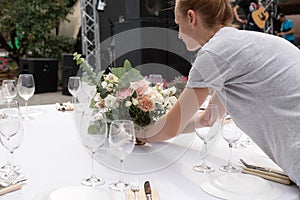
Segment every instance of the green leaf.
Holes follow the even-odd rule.
[[[124,66],[126,72],[130,70],[132,67],[132,66],[129,60],[126,59],[124,62],[123,66]]]
[[[120,78],[118,86],[118,89],[127,88],[130,86],[130,82],[135,82],[143,79],[144,78],[140,73],[139,71],[133,68],[132,68],[128,71]]]
[[[121,67],[116,67],[118,68],[113,68],[112,67],[111,72],[120,79],[125,73],[125,71],[126,73],[125,68]]]

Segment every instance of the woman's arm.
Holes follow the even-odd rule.
[[[218,106],[219,110],[219,115],[220,117],[224,116],[226,111],[217,94],[215,93],[213,93],[211,98],[210,99],[209,104],[216,104]],[[193,116],[189,121],[188,123],[182,132],[185,133],[187,133],[194,132],[195,128],[195,120]],[[204,112],[203,110],[203,115],[209,115],[209,114],[207,110],[205,110]]]
[[[144,131],[139,131],[135,134],[139,140],[150,142],[154,142],[166,140],[174,137],[185,130],[185,128],[189,123],[195,113],[199,108],[206,98],[209,92],[207,88],[197,88],[193,89],[189,88],[185,88],[178,100],[171,110],[165,115],[158,120],[155,124],[150,126]]]

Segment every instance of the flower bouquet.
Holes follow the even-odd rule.
[[[91,106],[98,110],[106,113],[107,123],[109,124],[116,119],[128,119],[133,121],[137,129],[143,128],[159,119],[163,115],[167,113],[170,108],[174,105],[177,100],[175,95],[176,91],[176,87],[164,88],[162,84],[156,84],[155,86],[151,87],[149,82],[141,75],[139,71],[133,68],[128,60],[125,60],[123,67],[109,68],[106,73],[101,72],[99,80],[96,79],[99,75],[92,72],[91,67],[88,67],[87,63],[81,58],[79,54],[74,54],[74,58],[80,66],[85,73],[81,81],[90,81],[92,79],[97,80],[96,88],[96,93],[94,97],[91,101]]]

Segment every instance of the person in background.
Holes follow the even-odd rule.
[[[178,36],[185,44],[187,49],[191,51],[198,50],[197,57],[189,73],[187,85],[170,111],[153,124],[142,130],[136,131],[137,140],[148,142],[156,142],[170,139],[182,133],[195,133],[194,116],[207,97],[210,91],[215,91],[210,101],[218,105],[222,116],[227,112],[239,128],[249,136],[274,162],[278,164],[295,183],[300,187],[300,102],[300,88],[299,84],[300,80],[300,50],[294,45],[284,39],[274,35],[251,31],[239,30],[232,27],[233,12],[228,0],[177,0],[175,6],[175,21],[179,28]],[[209,114],[205,110],[204,115]]]
[[[295,31],[294,27],[294,23],[289,19],[285,17],[284,13],[279,13],[277,18],[281,23],[280,32],[276,34],[280,36],[281,36],[285,39],[294,44],[295,42],[294,31]]]
[[[258,31],[262,32],[262,28],[261,30],[255,23],[252,17],[251,13],[256,10],[257,10],[259,6],[257,0],[238,0],[236,4],[233,8],[233,12],[236,19],[239,23],[246,25],[246,30],[254,31]],[[239,17],[238,11],[239,9],[243,9],[244,13],[245,13],[246,19],[243,19]]]

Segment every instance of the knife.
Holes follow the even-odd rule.
[[[247,163],[242,159],[239,160],[244,164],[244,166],[250,169],[260,170],[261,171],[273,173],[279,175],[286,177],[289,177],[285,174],[283,174],[285,173],[274,169],[264,167],[253,165]]]
[[[152,200],[152,196],[151,191],[150,182],[148,181],[147,180],[144,184],[144,188],[147,200]]]

